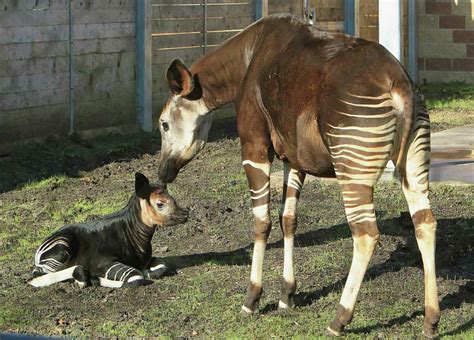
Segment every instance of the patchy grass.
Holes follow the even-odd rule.
[[[234,138],[220,138],[210,143],[169,188],[176,200],[191,211],[190,219],[185,225],[157,230],[153,243],[155,253],[170,267],[169,275],[146,287],[115,290],[99,287],[80,288],[72,284],[63,283],[37,290],[27,285],[33,265],[34,252],[43,239],[64,224],[84,221],[110,213],[124,206],[133,190],[133,173],[139,169],[153,180],[157,175],[159,139],[156,135],[109,136],[88,141],[51,139],[43,145],[30,145],[0,160],[12,173],[0,173],[0,282],[0,332],[9,332],[70,337],[127,337],[131,336],[264,338],[271,337],[323,337],[325,328],[333,317],[351,263],[352,239],[346,222],[339,187],[332,181],[310,182],[305,185],[299,205],[298,230],[295,240],[295,270],[298,282],[295,309],[278,311],[283,259],[283,243],[278,223],[279,191],[273,190],[271,204],[273,228],[265,256],[264,291],[258,315],[250,317],[241,316],[240,310],[249,280],[253,232],[253,222],[246,178],[241,166],[239,141]],[[375,189],[375,203],[381,239],[361,289],[353,322],[347,328],[348,338],[414,338],[420,336],[423,322],[423,275],[420,256],[403,194],[397,182],[381,182]],[[474,193],[473,186],[456,186],[434,183],[431,188],[432,205],[438,222],[437,266],[441,308],[440,334],[447,338],[474,338],[474,284]],[[429,101],[435,130],[472,122],[472,109],[453,104],[462,95],[462,100],[471,100],[465,90],[459,95],[446,96],[446,104]],[[442,88],[433,87],[426,92],[428,99],[443,95]],[[273,171],[282,170],[281,162],[275,161]],[[227,136],[222,130],[214,133],[218,138]]]
[[[429,109],[465,110],[472,110],[474,106],[474,85],[471,85],[459,82],[454,82],[450,83],[434,83],[421,87],[425,96],[427,105]]]
[[[116,290],[98,287],[83,289],[67,282],[38,290],[28,286],[35,249],[47,235],[66,223],[84,221],[116,210],[125,205],[133,188],[133,172],[138,169],[152,178],[156,177],[157,156],[143,154],[136,158],[107,163],[90,171],[84,171],[78,176],[47,177],[38,185],[29,185],[0,194],[0,305],[0,331],[72,337],[96,336],[113,337],[142,336],[191,337],[308,337],[323,336],[325,328],[333,317],[350,265],[352,253],[352,239],[345,220],[339,187],[333,182],[311,182],[306,184],[301,197],[295,259],[298,284],[295,309],[281,312],[276,308],[279,297],[283,257],[283,243],[278,224],[279,195],[276,190],[272,196],[272,219],[274,224],[265,258],[264,289],[259,316],[243,317],[239,311],[244,297],[250,272],[252,241],[252,218],[245,176],[241,168],[238,140],[226,139],[210,143],[199,157],[188,165],[182,175],[168,188],[180,204],[191,209],[190,221],[181,226],[157,230],[154,242],[155,252],[171,269],[168,276],[147,287]],[[382,234],[381,241],[361,289],[355,318],[347,330],[349,338],[384,337],[412,338],[420,335],[423,319],[423,277],[420,258],[402,191],[396,182],[381,182],[374,194],[379,224]],[[439,225],[437,255],[439,284],[442,313],[440,332],[448,338],[473,338],[472,316],[474,311],[472,296],[474,223],[472,186],[454,186],[438,184],[432,186],[432,202]],[[274,170],[281,169],[281,164],[277,162]]]
[[[425,96],[428,108],[430,111],[430,118],[433,132],[444,130],[446,129],[469,124],[474,124],[474,85],[470,85],[463,83],[455,83],[432,84],[422,87]]]

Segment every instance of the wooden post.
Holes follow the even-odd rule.
[[[137,107],[139,123],[143,131],[151,132],[153,128],[152,117],[152,53],[151,30],[151,17],[152,11],[151,0],[136,1],[136,55],[137,79],[136,83],[137,99]]]

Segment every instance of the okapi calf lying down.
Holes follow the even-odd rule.
[[[306,174],[324,177],[336,177],[341,189],[346,216],[353,238],[353,260],[335,317],[327,331],[339,336],[352,319],[363,278],[380,237],[373,201],[374,188],[388,161],[395,162],[415,229],[415,236],[423,259],[425,290],[425,315],[423,331],[426,336],[435,336],[440,315],[436,279],[435,261],[436,221],[431,210],[429,196],[430,134],[429,116],[421,92],[400,63],[382,45],[346,35],[321,31],[293,16],[273,15],[261,19],[198,60],[188,68],[179,60],[173,60],[166,74],[170,90],[170,96],[159,118],[162,142],[159,178],[165,182],[172,182],[180,171],[205,145],[211,125],[213,111],[228,103],[235,103],[238,133],[240,137],[242,164],[248,180],[253,211],[255,240],[249,286],[242,308],[245,313],[257,312],[263,289],[262,277],[265,250],[271,229],[270,200],[270,169],[275,156],[284,162],[283,194],[280,213],[280,221],[284,242],[284,252],[280,308],[292,307],[296,288],[293,255],[295,234],[297,226],[297,205]]]
[[[151,185],[146,177],[140,173],[135,173],[135,193],[130,199],[126,207],[119,211],[96,220],[65,226],[46,239],[37,250],[35,257],[35,268],[33,272],[34,278],[28,283],[36,287],[47,286],[64,280],[74,280],[81,286],[96,284],[101,286],[115,288],[146,285],[152,283],[151,279],[158,279],[166,270],[165,265],[159,263],[157,258],[151,256],[152,252],[151,242],[156,226],[166,226],[184,223],[187,219],[187,211],[177,206],[174,199],[160,185]]]

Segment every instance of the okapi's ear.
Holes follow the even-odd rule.
[[[192,92],[194,88],[194,80],[192,75],[189,69],[183,64],[181,60],[175,59],[171,64],[167,70],[166,75],[170,90],[174,94],[182,96],[186,96]]]
[[[136,171],[135,176],[135,191],[137,196],[143,199],[148,199],[149,197],[150,192],[149,181],[142,173]]]

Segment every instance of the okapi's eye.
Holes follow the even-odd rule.
[[[165,132],[169,130],[169,126],[167,122],[163,122],[162,125],[163,131],[165,131]]]
[[[158,202],[157,201],[157,205],[156,203],[158,209],[162,209],[164,207],[164,203]]]

